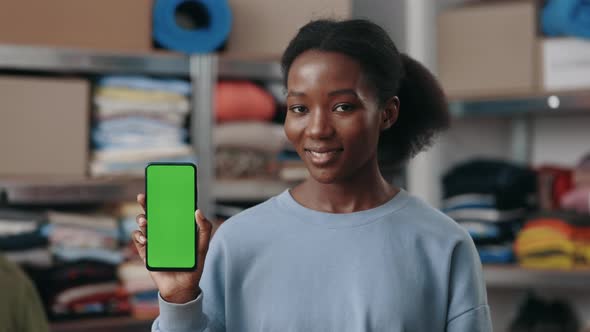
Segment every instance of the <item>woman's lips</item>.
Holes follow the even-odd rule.
[[[316,166],[321,166],[329,164],[335,161],[340,155],[343,149],[306,149],[305,152],[312,164]]]

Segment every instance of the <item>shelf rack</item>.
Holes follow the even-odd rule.
[[[194,147],[199,160],[198,171],[199,205],[206,215],[212,215],[215,198],[214,155],[212,140],[213,115],[215,86],[218,78],[226,78],[258,80],[272,80],[277,81],[281,79],[280,65],[276,61],[231,59],[210,55],[194,55],[190,56],[167,52],[141,53],[129,53],[97,52],[89,50],[52,48],[31,46],[0,45],[0,70],[27,72],[88,75],[105,74],[137,74],[146,75],[187,77],[191,79],[193,88],[191,135],[196,143]],[[111,201],[107,188],[123,193],[128,184],[127,180],[110,179],[101,186],[90,180],[86,181],[91,187],[92,195],[88,194],[88,201],[93,200],[97,202]],[[4,192],[9,199],[15,197],[14,191],[24,190],[22,186],[15,188],[12,181],[0,183],[0,192]],[[45,201],[49,203],[56,200],[51,197],[42,197],[43,190],[37,190],[35,197],[37,202]],[[29,182],[29,189],[46,185],[42,181],[36,184]],[[84,181],[77,182],[78,189],[83,191]],[[64,191],[72,190],[71,184],[64,184]],[[69,203],[67,197],[62,197],[61,203]],[[23,196],[16,195],[20,199],[19,203],[24,203]],[[53,183],[54,190],[58,188],[58,184]],[[217,191],[228,192],[225,188]],[[244,188],[253,186],[245,185]],[[122,194],[127,198],[128,194]]]
[[[576,92],[561,92],[519,96],[513,96],[498,98],[464,99],[466,100],[451,100],[449,104],[449,109],[452,115],[456,117],[481,116],[508,116],[531,115],[553,115],[583,113],[590,114],[590,91],[578,91]]]
[[[590,292],[590,269],[558,270],[550,270],[530,269],[524,268],[514,265],[484,265],[483,272],[487,287],[491,289],[566,289]]]
[[[513,161],[526,165],[530,159],[531,143],[531,116],[548,116],[574,114],[590,114],[590,89],[581,91],[550,92],[534,94],[491,98],[453,99],[449,102],[449,111],[454,118],[463,118],[489,116],[511,117],[511,154]]]
[[[50,329],[51,332],[76,332],[80,331],[91,332],[101,332],[105,331],[114,332],[119,332],[148,331],[151,329],[152,321],[144,320],[140,320],[130,317],[111,317],[107,318],[92,318],[69,321],[55,322],[51,324]]]

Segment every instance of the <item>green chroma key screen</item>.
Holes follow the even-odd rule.
[[[194,214],[196,207],[196,167],[192,164],[149,164],[146,169],[146,216],[148,221],[147,228],[147,249],[146,265],[149,270],[173,270],[192,269],[196,267],[196,227]]]

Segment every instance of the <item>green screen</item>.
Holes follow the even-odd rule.
[[[151,268],[193,268],[196,264],[195,225],[195,197],[196,193],[195,186],[195,168],[191,165],[158,165],[152,164],[147,167],[146,174],[147,208],[147,218],[148,222],[147,229],[148,240],[147,247],[147,265]]]

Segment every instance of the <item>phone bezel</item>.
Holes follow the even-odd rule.
[[[145,204],[146,208],[145,211],[146,219],[149,221],[148,211],[149,198],[148,191],[148,168],[151,166],[181,166],[185,167],[188,166],[192,167],[194,174],[194,206],[193,211],[196,211],[198,202],[197,177],[197,167],[195,164],[188,162],[150,162],[145,168]],[[154,267],[149,265],[148,251],[149,239],[148,234],[149,226],[149,222],[146,226],[146,236],[147,240],[145,250],[146,257],[145,264],[147,269],[151,271],[194,271],[198,264],[198,226],[194,223],[195,237],[195,251],[194,265],[191,267]]]

